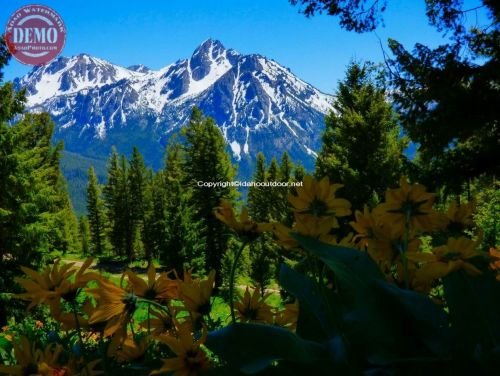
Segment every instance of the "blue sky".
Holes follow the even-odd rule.
[[[428,25],[424,10],[424,0],[388,0],[388,9],[385,15],[385,27],[380,28],[374,33],[358,34],[342,30],[338,25],[338,19],[324,15],[307,19],[285,0],[60,0],[30,1],[10,0],[4,1],[0,10],[0,28],[4,27],[9,16],[20,6],[32,3],[40,3],[54,8],[64,19],[68,33],[63,55],[69,56],[85,52],[124,66],[144,64],[155,70],[181,58],[189,57],[197,46],[207,38],[219,39],[226,47],[233,48],[242,53],[260,53],[289,68],[301,78],[326,92],[333,93],[338,80],[342,78],[346,65],[353,59],[367,59],[377,62],[384,61],[378,38],[385,42],[388,37],[393,37],[409,47],[418,41],[432,46],[442,43],[443,37]],[[13,59],[5,71],[6,80],[25,74],[29,69]],[[468,7],[478,5],[479,0],[465,0]]]

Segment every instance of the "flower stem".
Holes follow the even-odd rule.
[[[87,358],[86,350],[82,334],[81,326],[79,321],[77,308],[75,302],[72,302],[71,305],[74,316],[76,328],[81,348],[81,349],[85,364],[85,371],[86,375],[90,376],[90,373],[88,367],[89,362]]]
[[[401,252],[401,256],[403,265],[403,269],[405,288],[409,290],[409,280],[408,259],[407,254],[409,246],[410,226],[410,219],[411,213],[407,210],[405,217],[405,230],[403,242],[403,248]]]
[[[135,332],[132,320],[130,320],[129,323],[132,335],[133,340],[135,341]]]
[[[235,277],[237,265],[243,251],[247,244],[247,241],[244,241],[235,256],[232,266],[230,275],[229,288],[229,298],[231,318],[233,324],[237,323],[236,322],[236,318],[234,310],[234,289]]]

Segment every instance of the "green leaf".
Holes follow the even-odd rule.
[[[442,358],[446,358],[451,355],[450,348],[451,350],[450,334],[447,314],[428,297],[410,290],[401,289],[394,285],[387,282],[377,281],[374,284],[379,288],[380,296],[384,303],[407,323],[407,333],[416,341],[420,341],[434,354]]]
[[[4,356],[8,354],[11,351],[12,347],[12,342],[8,340],[5,336],[1,336],[0,339],[0,355]]]
[[[500,344],[500,284],[493,276],[486,274],[474,277],[468,275],[462,271],[457,271],[443,278],[445,297],[449,307],[452,332],[456,350],[461,357],[481,359],[490,357],[490,353]]]
[[[419,347],[414,339],[408,335],[408,327],[415,324],[406,321],[415,319],[410,317],[401,315],[394,311],[392,306],[385,304],[387,300],[387,291],[383,296],[378,283],[384,283],[385,279],[377,266],[366,253],[350,248],[325,244],[311,238],[295,235],[297,240],[303,248],[323,261],[335,273],[335,292],[333,296],[333,305],[339,314],[335,314],[335,326],[346,343],[348,353],[366,359],[374,365],[388,365],[396,362],[401,359],[416,358],[430,355]]]
[[[313,342],[302,339],[293,333],[285,329],[270,325],[252,324],[234,324],[209,334],[206,346],[228,363],[230,367],[236,368],[247,374],[254,374],[268,367],[274,362],[280,360],[288,360],[301,363],[314,362],[321,358],[328,359],[328,352],[325,347]]]
[[[280,285],[289,293],[298,299],[299,303],[299,314],[296,333],[302,338],[317,341],[325,341],[332,337],[335,333],[335,328],[333,322],[334,318],[328,315],[329,310],[326,303],[327,296],[322,296],[318,283],[298,272],[283,264],[280,270]]]
[[[351,280],[356,279],[361,282],[370,279],[375,279],[384,280],[384,277],[376,263],[370,257],[367,253],[351,248],[341,246],[325,244],[315,239],[299,235],[300,234],[293,234],[293,237],[299,242],[302,247],[312,254],[319,258],[331,269],[335,272],[337,276],[342,276],[342,278]]]

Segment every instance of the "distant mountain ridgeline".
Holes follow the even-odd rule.
[[[147,164],[158,170],[162,165],[165,147],[170,137],[188,121],[193,106],[199,107],[204,114],[213,118],[223,134],[234,162],[238,164],[238,177],[247,178],[252,174],[258,152],[262,151],[268,160],[280,157],[286,150],[293,160],[301,163],[307,168],[312,168],[320,146],[325,114],[329,111],[332,98],[303,81],[277,62],[257,54],[243,55],[232,49],[227,49],[218,41],[209,39],[201,44],[188,59],[182,59],[157,71],[138,65],[124,68],[85,54],[69,57],[61,57],[46,66],[38,67],[15,82],[17,88],[26,87],[29,111],[47,111],[56,122],[55,141],[64,140],[65,150],[63,168],[77,211],[82,212],[81,177],[90,162],[102,165],[108,157],[114,145],[120,153],[129,154],[135,145],[139,148]]]

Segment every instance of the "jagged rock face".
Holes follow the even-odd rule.
[[[133,71],[141,73],[148,73],[152,70],[146,66],[142,64],[136,64],[138,65],[133,65],[128,67],[127,69]]]
[[[189,59],[180,60],[158,71],[139,65],[124,68],[85,54],[68,58],[62,57],[46,66],[36,68],[26,76],[15,81],[18,88],[27,87],[28,109],[49,112],[57,125],[55,139],[64,141],[66,150],[86,156],[106,158],[114,144],[120,152],[128,153],[133,145],[139,146],[149,164],[158,168],[161,163],[165,144],[170,136],[188,121],[192,107],[196,105],[207,115],[214,118],[226,140],[235,162],[239,163],[240,176],[249,177],[257,152],[262,151],[268,159],[279,156],[287,150],[295,161],[300,161],[307,167],[313,166],[315,153],[319,149],[325,114],[329,111],[332,98],[299,79],[288,70],[274,61],[257,54],[243,55],[231,49],[226,49],[219,41],[207,40],[198,47]]]

